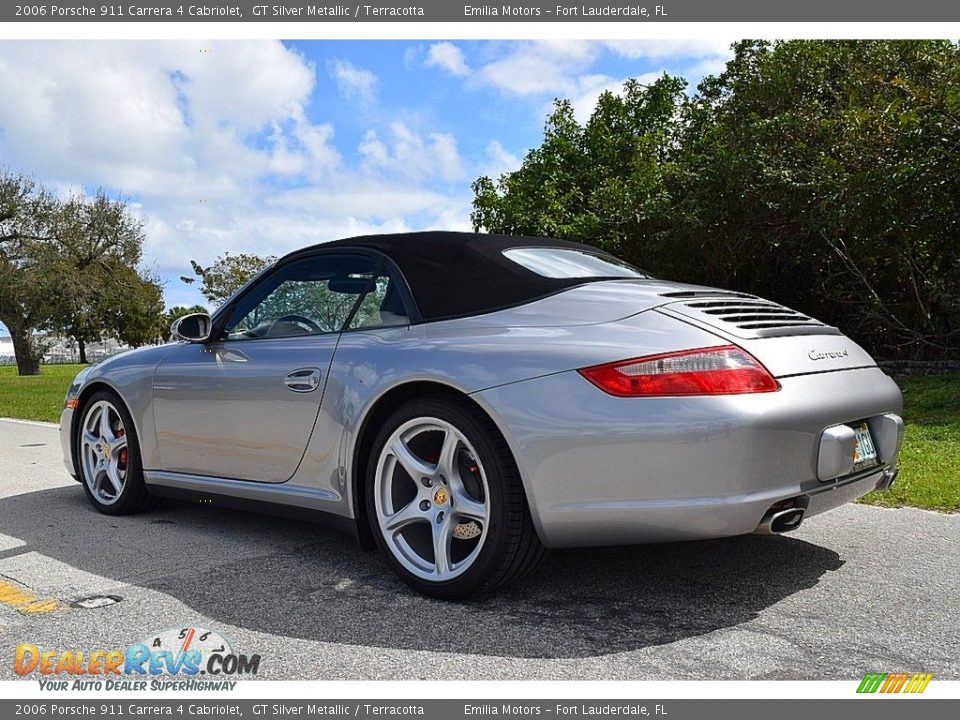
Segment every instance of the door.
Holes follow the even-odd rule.
[[[322,253],[280,264],[233,302],[225,322],[219,316],[214,324],[215,340],[182,345],[163,360],[154,379],[154,411],[161,470],[217,477],[279,483],[292,477],[300,463],[314,427],[333,355],[341,332],[375,282],[380,260],[364,255]]]

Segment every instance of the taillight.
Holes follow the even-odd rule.
[[[578,372],[608,394],[624,397],[645,396],[679,396],[756,393],[777,391],[781,387],[768,370],[749,354],[734,344],[653,355],[585,368]]]

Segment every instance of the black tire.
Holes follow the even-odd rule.
[[[99,390],[89,397],[80,410],[80,419],[74,438],[78,475],[88,501],[98,511],[104,514],[113,516],[126,515],[141,512],[153,506],[157,500],[148,491],[144,481],[139,441],[133,421],[125,404],[116,393],[108,390]],[[109,402],[122,421],[127,441],[127,453],[126,474],[122,490],[116,500],[108,504],[100,501],[89,487],[82,457],[82,436],[84,424],[91,410],[100,402]]]
[[[424,595],[445,600],[464,600],[477,598],[513,583],[537,568],[548,555],[548,551],[540,542],[532,521],[518,468],[506,443],[498,429],[488,416],[467,400],[448,395],[438,394],[407,402],[391,415],[377,434],[366,467],[364,482],[366,506],[371,532],[395,573],[408,585]],[[441,419],[457,428],[473,447],[486,473],[489,491],[490,519],[486,537],[478,555],[471,565],[462,575],[444,582],[425,580],[407,570],[392,553],[378,523],[375,492],[377,465],[384,447],[394,432],[404,423],[421,417]]]

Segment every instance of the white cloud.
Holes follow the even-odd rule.
[[[462,176],[463,169],[455,138],[449,134],[434,132],[422,135],[412,130],[403,122],[395,121],[390,126],[388,135],[384,138],[376,130],[368,130],[358,148],[367,168],[378,172],[406,178],[421,179],[438,178],[445,181],[454,181]]]
[[[524,97],[576,97],[599,84],[598,78],[604,77],[604,86],[615,81],[590,71],[604,48],[603,44],[585,41],[547,40],[515,44],[504,55],[483,65],[477,73],[478,82],[497,89],[505,94]]]
[[[340,92],[345,98],[358,99],[363,102],[371,105],[375,100],[378,81],[376,75],[369,70],[357,67],[345,59],[338,59],[330,62],[330,74],[335,81]]]
[[[294,176],[305,175],[311,177],[316,177],[326,171],[336,168],[341,162],[341,157],[333,145],[334,127],[330,124],[313,124],[306,119],[302,110],[298,108],[288,123],[272,123],[268,141],[272,147],[266,171],[279,176]]]
[[[299,53],[275,41],[161,42],[9,42],[0,44],[0,94],[9,101],[0,105],[0,156],[4,165],[31,173],[60,193],[100,187],[132,198],[147,228],[147,261],[169,278],[189,273],[190,258],[205,264],[224,251],[280,254],[304,245],[365,232],[434,228],[469,229],[470,192],[466,181],[481,173],[495,176],[520,166],[521,158],[495,140],[467,158],[453,135],[435,130],[420,116],[363,129],[356,153],[336,150],[334,125],[307,116],[317,87],[317,69]],[[441,43],[416,47],[404,56],[415,67],[430,66],[463,79],[467,86],[526,99],[538,119],[553,96],[571,97],[578,118],[586,119],[603,89],[620,90],[622,79],[597,70],[597,60],[606,53],[623,58],[648,59],[678,72],[710,72],[720,68],[729,51],[715,42],[646,41],[615,43],[552,41],[484,44],[475,55],[465,44]],[[375,101],[380,80],[371,72],[341,59],[321,67],[335,82],[340,93],[369,105]],[[167,300],[186,303],[196,291],[173,280],[167,289]]]
[[[406,187],[398,183],[372,179],[368,176],[357,175],[336,189],[317,187],[303,187],[280,194],[266,203],[266,215],[270,217],[287,218],[285,223],[303,216],[313,222],[318,218],[334,218],[335,224],[347,220],[365,223],[371,227],[378,227],[384,224],[392,224],[406,227],[405,217],[411,215],[438,216],[450,207],[450,196],[442,192],[420,187]],[[327,240],[343,235],[338,231],[326,236]],[[313,234],[323,234],[321,229],[308,231]]]
[[[414,69],[420,66],[422,57],[424,52],[424,47],[420,45],[411,45],[406,48],[403,55],[403,64],[406,70]]]
[[[575,83],[574,75],[588,64],[580,53],[558,53],[558,43],[524,43],[505,56],[487,63],[476,74],[477,82],[490,86],[508,95],[523,96],[541,96],[547,94],[563,94],[568,92]]]
[[[510,152],[497,140],[491,140],[486,147],[486,154],[487,158],[485,167],[482,173],[496,180],[502,174],[520,169],[519,168],[523,160],[518,156]]]
[[[229,41],[215,44],[205,43],[206,48],[190,46],[175,48],[169,43],[154,43],[143,59],[156,64],[158,52],[166,51],[166,64],[187,76],[184,86],[190,108],[194,117],[205,123],[227,122],[240,130],[256,129],[268,121],[287,117],[296,111],[305,97],[309,95],[315,83],[315,69],[299,55],[277,42],[257,42],[241,43]]]
[[[729,39],[663,39],[657,40],[627,40],[609,41],[605,43],[606,47],[616,54],[633,59],[647,58],[652,59],[674,58],[683,57],[689,58],[708,57],[731,57],[730,45],[733,41]]]
[[[306,112],[316,85],[316,70],[305,58],[278,42],[230,42],[91,43],[0,43],[0,93],[17,101],[0,104],[0,155],[7,166],[30,173],[59,192],[102,187],[133,199],[131,207],[146,224],[146,262],[169,279],[165,292],[167,303],[190,304],[201,300],[195,286],[183,286],[176,277],[190,274],[189,260],[208,263],[224,251],[279,255],[302,246],[355,234],[439,227],[467,227],[470,196],[465,183],[449,184],[466,176],[455,137],[398,122],[365,137],[360,161],[348,161],[335,149],[333,124],[311,121]],[[328,66],[341,91],[368,100],[375,96],[377,81],[373,74],[342,60]]]
[[[719,72],[732,54],[727,40],[648,40],[599,42],[558,40],[501,44],[500,52],[472,72],[467,82],[476,87],[489,87],[509,96],[552,99],[558,97],[570,99],[580,120],[588,117],[598,96],[603,90],[619,91],[626,77],[617,78],[595,72],[593,68],[604,53],[631,60],[655,61],[664,68],[653,72],[632,73],[629,77],[637,77],[645,82],[652,81],[664,71],[685,76],[695,83],[704,75]]]
[[[424,65],[428,67],[438,67],[453,75],[464,76],[469,74],[470,70],[465,61],[463,51],[457,46],[450,42],[445,41],[430,45]]]
[[[591,62],[596,58],[600,47],[595,42],[583,40],[547,39],[528,44],[539,53],[562,61]]]
[[[270,124],[281,124],[295,118],[314,87],[314,71],[301,57],[275,42],[176,42],[108,43],[5,43],[0,46],[0,93],[18,101],[0,106],[0,148],[6,161],[49,180],[99,184],[123,189],[125,193],[204,199],[240,192],[282,156],[275,158],[246,142],[247,136]]]

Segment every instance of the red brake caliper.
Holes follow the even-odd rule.
[[[119,451],[118,460],[118,464],[125,467],[127,465],[128,457],[128,447],[124,447]],[[125,436],[125,430],[122,428],[120,428],[117,433],[117,437],[121,437]]]

